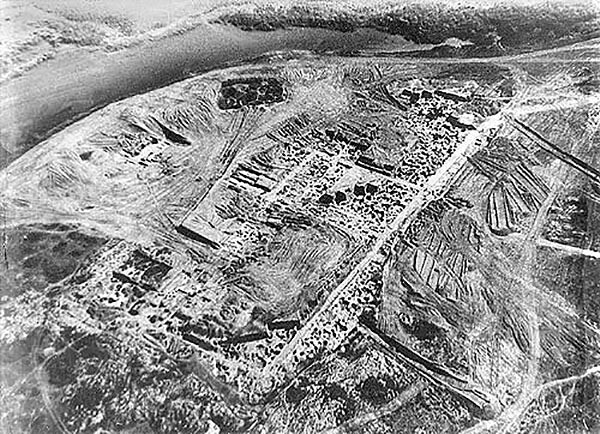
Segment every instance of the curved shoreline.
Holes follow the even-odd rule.
[[[321,21],[307,23],[302,20],[312,17],[301,6],[277,18],[269,8],[232,13],[215,12],[211,23],[206,22],[159,39],[152,38],[115,52],[89,51],[79,47],[45,62],[0,86],[0,170],[31,148],[60,129],[90,113],[112,102],[167,85],[199,73],[251,61],[273,51],[294,50],[356,52],[366,49],[377,49],[391,40],[393,44],[400,44],[413,56],[421,46],[405,41],[410,38],[418,42],[427,42],[409,32],[411,25],[399,30],[395,26],[405,13],[428,10],[433,4],[424,3],[396,13],[401,15],[385,14],[385,25],[379,22],[354,23],[343,8],[324,15]],[[465,16],[466,22],[451,21],[438,28],[442,19],[455,10],[444,8],[444,13],[430,19],[418,18],[415,25],[417,30],[430,35],[428,42],[442,40],[447,37],[468,36],[480,28],[469,21],[478,17],[479,11],[475,8]],[[336,26],[343,16],[356,26],[352,29]],[[506,24],[511,16],[508,9],[500,23]],[[451,52],[443,51],[440,56],[454,56]],[[235,23],[238,27],[214,22]],[[570,21],[577,23],[576,12]],[[258,30],[263,26],[272,30]],[[309,27],[292,27],[299,24]],[[555,15],[548,22],[554,23]],[[243,28],[255,28],[247,32]],[[554,0],[559,5],[563,0]],[[364,19],[374,17],[367,14]],[[475,43],[475,47],[486,48]]]
[[[58,130],[88,114],[112,102],[137,94],[165,86],[194,74],[253,60],[267,53],[280,50],[307,50],[318,51],[359,49],[376,45],[391,36],[375,31],[365,31],[341,34],[337,31],[322,29],[284,29],[271,32],[247,32],[230,26],[203,24],[190,31],[167,38],[147,42],[113,53],[76,50],[70,54],[55,58],[0,86],[0,170],[16,158]]]

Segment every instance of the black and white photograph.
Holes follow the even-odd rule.
[[[600,2],[587,0],[0,0],[0,434],[600,434]]]

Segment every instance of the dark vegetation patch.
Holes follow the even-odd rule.
[[[438,337],[443,337],[444,333],[442,329],[435,325],[429,322],[421,320],[416,320],[414,323],[407,327],[408,331],[418,339],[423,340],[430,340],[434,339]]]
[[[154,433],[179,433],[206,432],[208,418],[224,432],[239,431],[242,423],[214,391],[192,373],[185,362],[165,357],[141,347],[139,342],[125,342],[114,334],[93,334],[68,327],[55,334],[38,329],[24,340],[8,348],[11,360],[4,358],[0,362],[3,369],[17,357],[29,360],[31,365],[19,375],[32,380],[18,383],[14,394],[19,403],[6,408],[3,421],[17,432],[63,432],[54,426],[54,417],[71,432],[114,432],[142,425],[150,426]],[[41,368],[40,376],[31,375],[32,369]],[[51,418],[46,409],[48,403],[53,413]]]
[[[299,386],[295,384],[293,384],[286,389],[285,396],[287,402],[294,404],[300,403],[309,393],[307,389]]]
[[[121,268],[129,273],[134,272],[140,276],[136,276],[135,280],[154,289],[158,287],[167,274],[171,269],[170,265],[152,257],[139,249],[136,249]]]
[[[392,377],[385,374],[379,377],[372,376],[367,378],[360,386],[360,394],[361,398],[377,406],[382,405],[389,401],[395,392],[396,392],[397,386]]]
[[[166,139],[174,143],[181,145],[187,146],[191,144],[190,140],[170,128],[162,122],[155,118],[153,118],[155,122],[160,128]]]
[[[226,80],[222,83],[218,103],[219,108],[223,110],[236,109],[247,106],[264,105],[284,101],[284,89],[283,84],[277,79],[273,77],[252,77]]]
[[[0,296],[14,296],[31,289],[40,290],[58,282],[74,273],[81,261],[105,243],[106,239],[98,235],[91,235],[81,232],[79,228],[73,225],[53,224],[39,225],[33,224],[5,230],[4,235],[6,241],[3,247],[0,280]]]

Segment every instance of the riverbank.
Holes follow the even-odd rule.
[[[389,44],[392,37],[398,47],[405,44],[407,49],[414,48],[414,44],[406,44],[402,39],[371,30],[364,30],[342,34],[338,31],[323,29],[283,29],[271,32],[246,32],[231,26],[212,24],[203,24],[190,31],[157,40],[150,40],[116,52],[74,50],[44,63],[18,77],[0,86],[0,111],[3,115],[0,119],[1,167],[5,167],[13,160],[49,135],[91,112],[112,102],[175,82],[200,72],[250,61],[269,52],[296,50],[309,50],[314,52],[356,50]]]
[[[488,7],[469,0],[460,4],[406,1],[399,5],[386,0],[366,6],[351,0],[334,3],[327,1],[311,3],[305,7],[286,1],[259,1],[254,6],[219,0],[199,6],[193,0],[181,0],[166,21],[154,29],[158,12],[152,10],[142,17],[134,17],[135,7],[125,10],[108,8],[106,13],[62,10],[61,16],[80,31],[72,33],[70,27],[62,29],[56,38],[37,32],[45,43],[59,43],[61,49],[0,85],[0,169],[51,134],[91,112],[112,102],[175,82],[201,72],[252,61],[271,52],[297,50],[359,54],[389,52],[406,56],[426,55],[422,51],[440,43],[429,55],[433,57],[469,57],[494,56],[531,49],[530,43],[539,43],[539,49],[549,42],[571,41],[593,37],[599,26],[598,9],[588,0],[543,2],[531,0],[521,6],[516,2],[500,6]],[[93,25],[99,41],[88,46],[80,40],[89,25]],[[117,37],[106,29],[118,28]],[[62,0],[72,7],[73,0]],[[446,43],[453,38],[456,45]],[[36,4],[37,11],[44,9]]]

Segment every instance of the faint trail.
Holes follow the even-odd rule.
[[[577,99],[573,98],[557,101],[550,105],[536,104],[533,105],[516,107],[510,110],[510,114],[514,116],[518,116],[558,110],[568,110],[588,105],[592,106],[600,104],[600,96],[595,94],[578,97]],[[520,98],[518,102],[520,104],[527,102],[528,97],[535,97],[535,95],[531,94],[530,95],[526,95]]]
[[[512,421],[501,430],[500,433],[509,432],[516,425],[531,403],[538,398],[545,391],[554,387],[576,382],[590,376],[600,374],[600,365],[587,369],[582,375],[568,377],[560,379],[549,381],[540,385],[531,391],[527,397],[526,401],[524,404],[522,411],[517,418]],[[471,431],[464,431],[460,434],[473,434],[481,432],[482,429],[489,427],[482,424],[477,424],[478,429]]]
[[[546,247],[563,252],[569,255],[578,255],[585,256],[596,259],[600,259],[600,252],[594,250],[581,248],[548,240],[543,238],[539,238],[535,241],[538,246]],[[507,238],[515,241],[516,242],[523,242],[524,238],[522,234],[515,233],[507,235]]]
[[[545,390],[546,390],[555,386],[558,386],[580,380],[593,375],[600,375],[600,366],[596,366],[588,369],[582,374],[578,376],[573,376],[560,379],[554,380],[544,383],[536,388],[531,395],[538,395]]]

